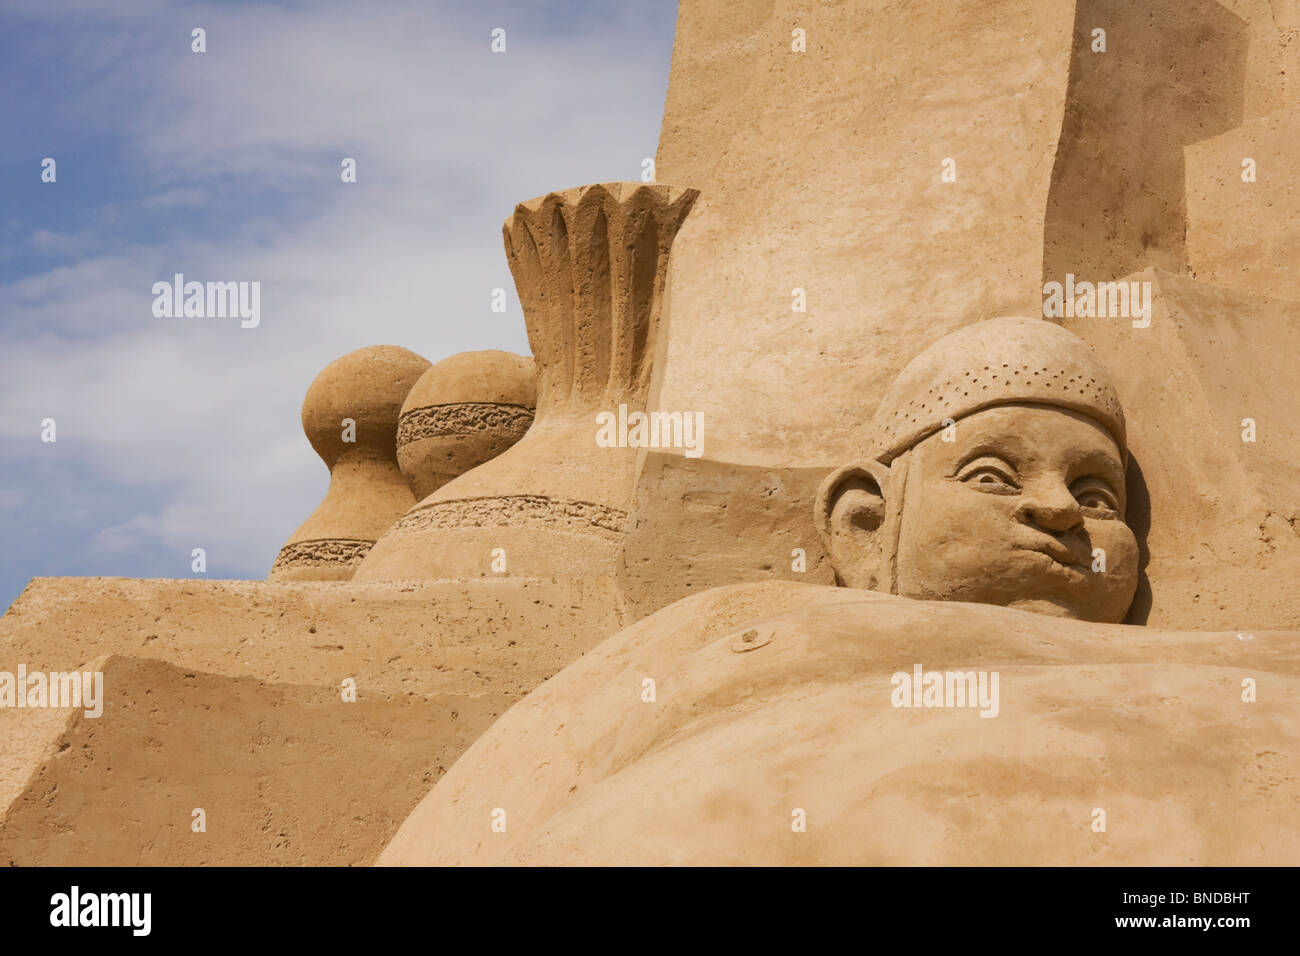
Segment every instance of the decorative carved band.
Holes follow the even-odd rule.
[[[595,533],[612,538],[621,538],[625,531],[629,515],[624,511],[594,502],[555,499],[537,495],[515,495],[442,501],[408,513],[396,525],[397,530],[449,529],[488,526],[531,527],[545,530]]]
[[[288,543],[281,550],[272,568],[272,574],[290,567],[343,566],[359,564],[376,542],[369,540],[347,539],[316,539]]]
[[[531,426],[535,410],[524,406],[500,403],[483,403],[467,402],[422,407],[405,412],[399,420],[396,444],[400,445],[426,438],[472,434],[490,431],[511,433],[520,436]]]

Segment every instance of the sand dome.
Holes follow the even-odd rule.
[[[397,433],[397,461],[418,501],[424,499],[450,480],[491,459],[518,441],[532,424],[536,403],[535,367],[531,358],[497,350],[457,353],[429,367],[410,390],[402,406]]]
[[[398,346],[372,346],[349,353],[328,365],[309,386],[300,418],[310,443],[331,470],[331,483],[323,501],[282,548],[269,576],[270,580],[348,580],[376,540],[416,502],[396,462],[396,433],[403,402],[418,378],[431,366],[427,360]]]

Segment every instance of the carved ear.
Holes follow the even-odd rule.
[[[841,583],[850,587],[876,589],[881,569],[881,550],[879,535],[885,516],[885,491],[888,487],[889,468],[877,462],[871,461],[864,464],[843,466],[829,474],[820,487],[816,498],[814,518],[820,538]]]

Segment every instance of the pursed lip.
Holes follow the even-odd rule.
[[[1046,536],[1041,536],[1041,541],[1032,545],[1017,545],[1020,549],[1042,553],[1048,556],[1061,565],[1081,570],[1087,566],[1087,561],[1083,559],[1074,551],[1054,538]]]

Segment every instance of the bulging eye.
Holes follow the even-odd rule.
[[[984,465],[972,469],[961,476],[963,482],[985,492],[1004,494],[1013,494],[1019,490],[1012,478],[999,468]]]
[[[1117,515],[1119,511],[1118,498],[1108,487],[1097,481],[1090,481],[1076,487],[1075,496],[1080,506],[1085,509],[1102,512],[1108,515]]]

